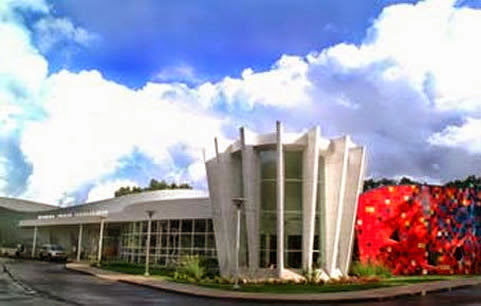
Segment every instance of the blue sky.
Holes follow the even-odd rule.
[[[120,5],[114,0],[100,1],[89,0],[85,1],[58,1],[53,4],[55,16],[66,16],[75,23],[102,37],[93,48],[78,50],[66,61],[64,55],[57,50],[47,53],[52,72],[65,67],[73,70],[100,69],[106,78],[137,88],[142,86],[163,71],[169,72],[180,66],[190,67],[198,80],[218,81],[228,75],[238,77],[244,68],[249,67],[256,71],[268,69],[282,54],[302,55],[346,41],[358,43],[362,40],[368,27],[384,6],[389,4],[409,1],[345,1],[329,0],[325,1],[309,0],[301,2],[280,0],[254,1],[236,1],[228,5],[221,1],[160,1],[150,0],[141,1],[127,0]],[[164,79],[171,81],[193,81],[180,73]]]
[[[211,153],[215,135],[224,146],[237,136],[239,125],[260,133],[272,131],[276,120],[282,120],[288,131],[298,131],[319,124],[323,134],[331,138],[350,133],[356,142],[368,146],[369,175],[397,177],[405,175],[431,182],[440,182],[481,172],[481,82],[477,74],[480,69],[481,39],[477,31],[481,26],[481,1],[428,0],[420,1],[241,1],[228,5],[221,1],[122,1],[92,1],[3,0],[0,4],[0,165],[0,196],[18,197],[60,205],[68,205],[110,197],[121,185],[145,185],[151,177],[191,183],[197,188],[206,189],[205,172],[202,160],[202,148]]]

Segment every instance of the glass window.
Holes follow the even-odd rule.
[[[287,249],[290,250],[302,250],[302,236],[300,235],[289,235],[288,238]]]
[[[182,232],[184,233],[188,233],[192,232],[193,226],[193,220],[189,220],[185,219],[187,220],[182,220]]]
[[[314,235],[313,248],[315,250],[319,250],[319,235]]]
[[[265,234],[261,234],[260,237],[260,249],[265,249],[266,247],[266,236]]]
[[[268,150],[266,151],[260,151],[259,156],[260,156],[261,170],[261,178],[264,179],[275,179],[276,177],[276,151],[272,150]]]
[[[206,220],[204,219],[196,219],[194,223],[195,225],[195,232],[201,233],[206,231]]]
[[[213,221],[210,219],[208,219],[207,222],[207,232],[209,232],[213,233],[214,231],[213,225]]]
[[[285,151],[284,154],[284,163],[285,179],[302,179],[302,151]]]
[[[267,267],[267,263],[265,258],[266,254],[264,249],[260,249],[260,261],[259,266],[262,267]]]
[[[151,238],[150,253],[152,257],[152,262],[160,264],[168,264],[180,256],[193,254],[194,247],[197,254],[204,256],[216,257],[216,252],[215,235],[213,231],[211,219],[201,219],[197,220],[187,219],[183,220],[158,221],[154,220],[152,224],[157,226],[157,232],[152,234]],[[141,232],[146,222],[133,222],[128,226],[123,228],[120,239],[121,244],[119,257],[130,262],[141,263],[145,257],[145,247],[147,234]],[[206,230],[211,230],[211,232],[206,232]]]
[[[197,248],[205,248],[205,235],[201,235],[197,234],[198,235],[194,235],[194,247]]]
[[[300,251],[297,251],[293,252],[289,252],[286,254],[287,258],[286,263],[288,268],[300,268],[302,264],[302,252]]]
[[[208,243],[207,248],[211,249],[215,249],[216,248],[215,239],[215,235],[213,234],[209,234],[207,237],[208,241],[207,241]]]
[[[276,223],[277,225],[276,212],[274,211],[270,212],[263,212],[261,213],[260,228],[260,233],[267,234],[272,233],[276,233]]]
[[[179,226],[179,220],[170,220],[170,231],[173,232],[175,231],[178,232]]]
[[[275,211],[276,209],[276,182],[274,181],[264,181],[260,184],[262,184],[261,189],[261,209],[264,210],[271,210]]]
[[[268,267],[275,266],[277,263],[277,254],[276,256],[277,252],[275,251],[270,251],[269,254],[269,260]]]
[[[277,248],[277,235],[270,235],[269,248],[269,249],[274,250],[278,249]]]
[[[181,248],[190,248],[192,247],[191,243],[192,241],[192,237],[190,233],[188,234],[182,234],[181,237]]]
[[[168,221],[159,221],[159,227],[158,231],[164,233],[166,233],[168,229]]]
[[[287,181],[285,184],[285,210],[290,211],[302,211],[302,181],[297,181],[293,182]]]

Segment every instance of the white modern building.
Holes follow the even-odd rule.
[[[186,190],[153,191],[64,208],[58,208],[34,203],[27,213],[20,212],[10,199],[0,199],[0,208],[17,216],[21,242],[27,246],[32,255],[36,254],[39,245],[46,243],[60,244],[69,252],[72,259],[84,259],[99,260],[109,258],[141,263],[146,261],[151,264],[166,265],[184,255],[198,255],[217,260],[222,276],[244,275],[254,277],[273,275],[284,278],[294,273],[319,269],[327,277],[339,277],[348,273],[354,240],[354,222],[366,164],[366,148],[355,145],[348,136],[334,139],[322,138],[318,126],[303,133],[284,133],[282,126],[278,121],[275,133],[259,135],[240,129],[239,139],[221,153],[215,140],[216,157],[206,161],[209,195],[202,191]]]

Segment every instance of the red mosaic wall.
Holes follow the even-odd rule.
[[[403,185],[377,188],[364,193],[360,196],[356,224],[356,230],[359,254],[361,263],[378,263],[387,266],[395,274],[480,274],[481,268],[481,191],[476,188],[460,188],[419,185]]]

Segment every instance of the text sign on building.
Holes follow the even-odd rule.
[[[73,212],[57,214],[41,215],[38,216],[37,219],[48,219],[63,218],[80,217],[99,216],[103,216],[108,215],[108,210],[97,210],[93,211],[89,211]]]

